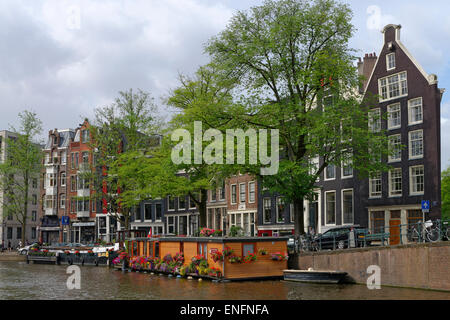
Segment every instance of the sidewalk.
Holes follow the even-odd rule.
[[[3,261],[26,261],[26,255],[21,255],[15,250],[10,251],[12,252],[4,251],[5,252],[0,252],[0,262]]]

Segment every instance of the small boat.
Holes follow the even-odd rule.
[[[347,275],[347,272],[336,271],[316,270],[310,268],[307,270],[283,270],[284,280],[289,281],[303,282],[310,283],[333,284],[337,284],[345,282],[345,279]]]

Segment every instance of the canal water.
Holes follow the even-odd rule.
[[[254,281],[219,283],[172,278],[150,274],[118,271],[104,267],[95,267],[85,266],[81,267],[81,289],[68,290],[66,283],[70,274],[65,273],[67,266],[28,264],[24,262],[0,262],[0,300],[9,300],[13,299],[28,300],[44,299],[48,300],[79,299],[85,300],[96,299],[121,299],[152,300],[157,299],[198,300],[207,299],[234,300],[238,299],[249,300],[337,300],[345,299],[352,300],[402,299],[450,300],[450,293],[424,290],[396,288],[383,288],[379,290],[370,290],[364,285],[319,285],[295,283],[282,281]]]

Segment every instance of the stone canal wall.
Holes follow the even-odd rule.
[[[301,255],[298,259],[300,270],[306,270],[311,267],[317,270],[328,270],[345,271],[357,283],[366,284],[369,276],[367,272],[368,267],[372,265],[376,265],[380,267],[381,273],[381,285],[427,289],[444,290],[450,291],[450,242],[446,242],[406,245],[390,247],[351,249],[331,251],[327,251]]]
[[[9,261],[26,261],[26,256],[24,255],[20,255],[16,253],[0,253],[0,262]]]

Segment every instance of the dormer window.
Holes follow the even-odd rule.
[[[392,53],[387,55],[386,54],[387,71],[389,71],[395,69],[396,67],[395,53]]]

